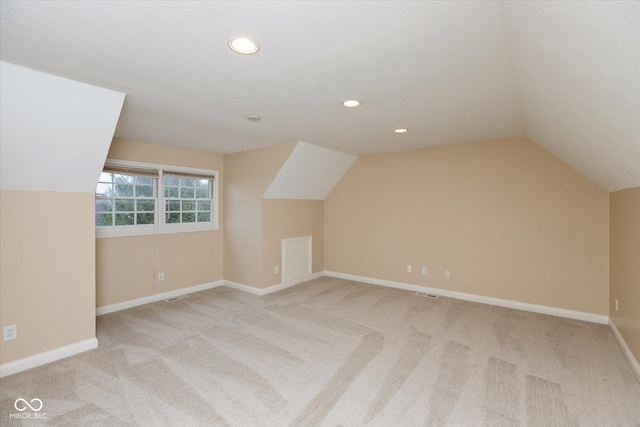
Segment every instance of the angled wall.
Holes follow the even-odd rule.
[[[296,143],[287,143],[279,145],[224,155],[225,180],[224,185],[224,213],[225,219],[224,242],[224,279],[233,282],[257,288],[263,288],[262,275],[262,197],[295,147]]]
[[[640,187],[610,193],[610,316],[637,361],[640,361]],[[618,302],[618,311],[615,303],[616,298]]]
[[[313,248],[312,273],[324,271],[324,199],[329,193],[355,160],[355,156],[301,142],[297,142],[236,153],[224,156],[225,172],[225,217],[224,272],[225,280],[260,289],[280,284],[282,280],[282,239],[312,235]]]
[[[325,270],[334,272],[423,286],[600,315],[608,315],[609,212],[608,193],[528,139],[508,139],[360,157],[325,200]],[[428,267],[428,275],[421,275],[422,266]],[[412,273],[407,272],[406,265],[413,265]]]
[[[0,362],[5,373],[10,362],[69,346],[71,351],[80,351],[97,346],[95,331],[95,267],[94,192],[126,95],[1,62],[0,75],[1,116],[0,131],[1,186],[0,201],[0,325],[17,325],[17,339],[0,343]]]

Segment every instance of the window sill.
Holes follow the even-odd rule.
[[[123,237],[138,236],[160,234],[185,233],[190,232],[217,231],[219,228],[210,224],[179,224],[177,225],[166,225],[161,229],[154,226],[148,227],[142,227],[138,226],[134,227],[125,226],[113,227],[96,227],[95,238],[106,238]]]

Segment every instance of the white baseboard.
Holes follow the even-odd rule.
[[[223,286],[223,280],[219,280],[217,281],[189,287],[154,295],[105,306],[96,308],[96,315],[98,316],[119,311],[138,306],[162,300],[213,288]]]
[[[620,333],[613,320],[614,319],[609,319],[609,326],[612,331],[615,338],[620,346],[632,369],[635,373],[637,377],[640,383],[640,365],[636,359],[628,346],[626,342]]]
[[[439,289],[404,283],[347,274],[328,271],[324,271],[326,276],[367,283],[382,286],[424,293],[428,293],[440,296],[475,302],[549,315],[601,324],[608,324],[609,320],[608,316],[569,310],[502,299]]]
[[[173,297],[196,292],[221,286],[226,286],[261,296],[265,295],[325,276],[338,278],[416,292],[429,293],[436,295],[509,308],[602,324],[609,324],[624,353],[633,369],[640,380],[640,367],[615,325],[607,316],[562,309],[458,292],[426,287],[418,285],[372,278],[328,271],[321,271],[298,279],[261,289],[227,280],[221,280],[132,300],[96,308],[96,316],[118,311]],[[98,347],[98,342],[95,337],[84,341],[0,365],[0,378],[84,352]]]
[[[27,357],[0,365],[0,378],[53,362],[62,359],[87,351],[94,349],[98,347],[98,342],[97,338],[92,338],[83,341]]]
[[[326,272],[323,271],[308,275],[283,283],[261,289],[227,280],[224,280],[224,286],[261,296],[265,295],[285,289],[302,283],[319,278],[324,276]]]

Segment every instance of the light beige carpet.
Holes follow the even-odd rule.
[[[41,398],[48,425],[235,426],[620,426],[640,426],[640,386],[607,326],[444,298],[430,299],[409,292],[324,277],[263,298],[227,288],[210,289],[173,303],[160,302],[98,317],[99,349],[0,380],[1,426],[17,425],[22,422],[8,417],[17,398]],[[46,422],[31,420],[23,425],[42,425]]]

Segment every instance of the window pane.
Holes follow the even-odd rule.
[[[195,194],[195,188],[191,187],[192,188],[185,187],[181,187],[180,190],[180,197],[183,198],[194,198]]]
[[[170,176],[164,176],[164,185],[167,186],[178,186],[179,184],[179,179],[178,177]]]
[[[210,193],[208,188],[197,188],[196,191],[196,198],[203,198],[207,199],[210,198]]]
[[[150,185],[153,184],[153,179],[152,177],[148,177],[136,176],[135,179],[136,184],[146,184]]]
[[[98,226],[112,226],[113,217],[112,214],[96,214],[95,216],[96,220],[95,225]]]
[[[155,224],[157,178],[149,176],[138,176],[133,174],[109,172],[103,172],[100,177],[100,181],[96,189],[96,225],[110,226],[127,225],[131,226],[136,225]]]
[[[195,222],[195,213],[191,212],[186,212],[182,214],[182,222],[185,223],[190,223]]]
[[[112,200],[108,199],[96,199],[96,211],[103,211],[101,212],[108,211],[108,212],[112,211]]]
[[[210,211],[211,209],[211,202],[209,201],[198,201],[197,204],[197,210],[200,211]]]
[[[136,195],[136,197],[153,197],[153,186],[149,185],[136,185],[135,189]]]
[[[192,178],[180,178],[180,186],[185,187],[193,187],[195,186],[195,182],[196,180]]]
[[[179,196],[179,188],[177,187],[165,187],[165,197],[168,198],[178,198]]]
[[[170,200],[172,201],[166,201],[165,206],[166,204],[166,210],[170,212],[173,212],[180,211],[180,201],[176,201]]]
[[[133,184],[135,179],[135,177],[130,175],[120,174],[118,174],[114,173],[113,176],[114,182],[119,183],[128,183]]]
[[[153,212],[154,210],[154,201],[152,200],[137,200],[136,203],[136,210],[139,211],[149,211]]]
[[[112,193],[112,185],[110,184],[103,183],[99,183],[96,190],[96,194],[102,196],[110,196]]]
[[[182,201],[182,210],[185,211],[195,211],[195,201]]]
[[[115,183],[114,186],[115,187],[114,191],[114,195],[118,196],[122,196],[129,197],[133,196],[133,185],[129,184],[119,183]]]
[[[115,202],[115,210],[118,211],[134,211],[134,200],[130,199],[116,199]]]
[[[166,216],[166,223],[179,223],[180,221],[180,214],[178,213],[167,213]]]
[[[137,216],[137,224],[154,224],[154,214],[152,213],[138,213]]]
[[[210,212],[198,212],[197,217],[198,222],[210,222]]]
[[[110,183],[112,180],[112,175],[113,174],[109,173],[102,172],[99,179],[99,182],[105,182]]]
[[[210,180],[204,179],[200,179],[196,181],[196,187],[201,188],[207,188],[208,190],[209,186]]]
[[[115,224],[116,226],[121,225],[134,225],[134,214],[132,213],[120,214],[122,213],[116,213],[115,218]]]

